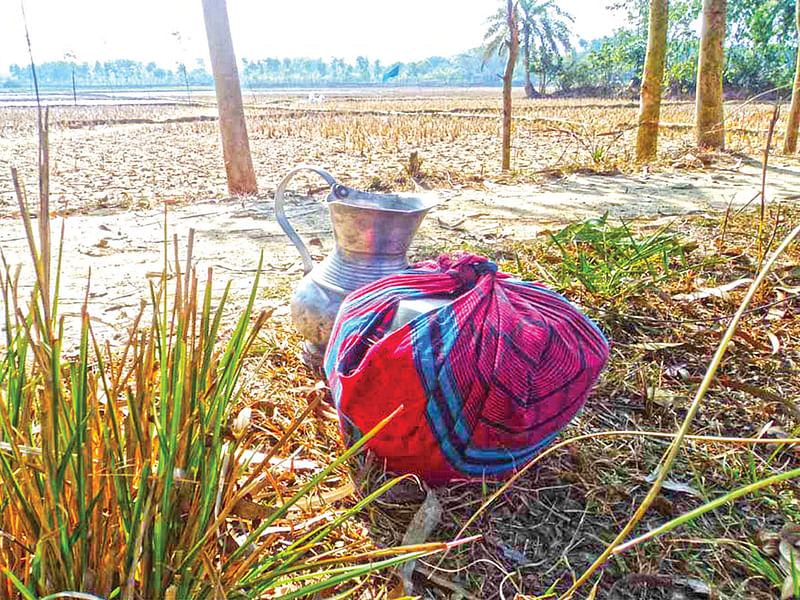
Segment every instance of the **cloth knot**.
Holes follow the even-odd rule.
[[[437,263],[441,271],[453,278],[458,284],[459,292],[473,288],[481,276],[486,274],[493,275],[497,273],[498,269],[497,265],[484,257],[467,253],[460,253],[455,255],[442,255],[437,259]]]

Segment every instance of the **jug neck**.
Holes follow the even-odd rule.
[[[335,247],[332,253],[311,271],[311,276],[318,285],[346,294],[360,287],[385,276],[405,270],[408,266],[406,254],[381,255],[383,254],[366,254],[351,252],[347,252]]]

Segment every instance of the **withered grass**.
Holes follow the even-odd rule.
[[[332,172],[345,174],[355,187],[388,190],[415,189],[417,184],[429,187],[481,187],[485,182],[504,183],[536,182],[582,170],[605,173],[632,172],[642,168],[632,160],[636,106],[631,100],[537,100],[515,99],[511,173],[501,173],[499,161],[500,106],[498,98],[486,94],[398,96],[374,99],[345,95],[311,107],[288,93],[284,96],[246,96],[250,144],[261,190],[272,190],[290,164],[313,162],[325,165]],[[53,108],[53,152],[59,177],[53,180],[54,209],[72,212],[97,207],[142,208],[225,196],[224,173],[217,167],[221,150],[213,106],[200,103],[194,105],[65,107]],[[702,170],[718,155],[698,151],[694,145],[693,102],[668,100],[663,106],[658,158],[653,168]],[[760,156],[774,106],[759,102],[731,101],[726,104],[726,147],[732,152]],[[33,173],[36,139],[31,108],[0,108],[0,157],[24,173]],[[0,170],[0,208],[15,206],[7,170]],[[408,171],[409,156],[418,150],[422,163],[413,181]],[[785,110],[776,127],[776,132],[785,130]]]
[[[674,431],[746,286],[692,300],[679,298],[753,276],[760,261],[758,249],[782,238],[800,218],[796,207],[769,205],[762,235],[758,240],[758,208],[674,220],[640,219],[626,225],[638,240],[665,230],[679,237],[686,259],[674,254],[642,271],[620,275],[634,292],[620,295],[589,287],[564,271],[565,253],[546,236],[531,244],[508,244],[499,250],[503,270],[552,285],[591,315],[615,342],[611,360],[586,408],[562,438],[612,430]],[[515,141],[518,171],[502,178],[496,166],[497,122],[480,117],[433,114],[453,111],[453,99],[397,100],[340,99],[312,112],[290,100],[250,109],[256,160],[268,166],[262,177],[270,183],[292,162],[323,160],[347,170],[348,154],[374,165],[374,172],[352,171],[354,185],[393,189],[412,185],[403,167],[409,151],[424,145],[423,183],[442,186],[480,185],[483,180],[528,181],[573,169],[626,170],[633,167],[628,152],[635,106],[627,102],[558,101],[519,106]],[[427,597],[525,598],[565,590],[615,536],[643,497],[666,442],[656,437],[617,437],[589,439],[561,448],[524,476],[480,516],[466,534],[480,534],[482,540],[451,550],[445,561],[423,560],[417,575]],[[703,583],[719,597],[768,599],[779,591],[782,572],[776,545],[800,519],[797,482],[785,482],[708,514],[682,528],[613,558],[602,573],[597,598],[667,598]],[[244,384],[231,409],[231,418],[250,408],[250,428],[237,442],[232,419],[223,426],[227,441],[266,453],[297,425],[274,458],[285,460],[264,477],[264,486],[241,499],[226,526],[231,539],[258,529],[268,510],[308,482],[313,473],[343,454],[334,417],[319,399],[324,394],[297,359],[298,337],[283,323],[273,323],[253,338],[242,358]],[[755,298],[695,422],[693,433],[710,436],[791,438],[800,435],[800,250],[791,247]],[[744,446],[687,441],[669,481],[636,532],[641,533],[725,492],[800,464],[797,446]],[[59,140],[59,149],[96,167],[96,157],[76,150],[87,138],[132,147],[134,137],[171,135],[181,157],[202,147],[199,162],[218,153],[216,124],[205,120],[205,107],[189,109],[194,120],[162,124],[130,123],[104,131],[100,123],[135,119],[142,109],[97,109],[90,115],[58,111],[53,127],[78,133]],[[316,517],[329,520],[387,481],[378,461],[368,458],[332,472],[314,493],[274,523],[279,530],[261,539],[260,552],[281,549],[314,526]],[[349,519],[318,549],[317,559],[357,556],[398,543],[424,495],[414,482],[402,482],[372,504],[361,520]],[[479,484],[456,483],[440,491],[445,521],[437,533],[442,540],[452,537],[499,485],[489,481]],[[663,120],[678,126],[664,128],[658,166],[669,166],[692,152],[700,164],[715,157],[699,154],[690,143],[691,104],[673,103],[664,106]],[[747,153],[760,151],[772,111],[771,106],[750,104],[730,110],[728,148]],[[185,174],[175,182],[144,174],[138,202],[151,203],[155,187],[184,200],[206,193]],[[364,598],[386,598],[398,588],[393,575],[371,577],[358,592]],[[8,111],[0,143],[28,133],[25,111]],[[455,109],[484,116],[500,107],[494,99],[468,97]],[[152,109],[151,120],[187,116],[186,107]],[[234,337],[235,327],[223,321],[218,334],[223,341]],[[107,155],[108,170],[125,164],[125,154]],[[65,186],[77,194],[85,181],[76,176]],[[209,574],[220,557],[203,557]],[[591,251],[580,240],[566,252]],[[469,247],[496,257],[498,248]],[[228,487],[234,493],[243,489],[232,477]],[[210,590],[223,583],[208,576]],[[254,475],[244,468],[239,483]],[[269,140],[285,140],[279,151]],[[379,114],[393,110],[417,114]]]

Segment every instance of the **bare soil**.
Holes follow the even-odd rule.
[[[411,260],[465,247],[498,252],[581,219],[603,216],[687,231],[706,215],[716,223],[749,205],[739,218],[735,255],[718,275],[726,282],[751,275],[752,263],[739,260],[752,251],[745,215],[761,203],[762,164],[751,138],[763,145],[768,109],[750,115],[737,125],[755,131],[735,140],[733,152],[708,154],[691,147],[685,127],[667,131],[659,161],[647,169],[624,160],[627,132],[614,147],[600,134],[630,124],[635,107],[592,100],[571,111],[550,102],[520,106],[522,116],[568,119],[596,118],[592,131],[565,132],[566,121],[517,130],[516,172],[506,175],[497,170],[497,128],[487,120],[417,115],[405,121],[371,113],[390,110],[461,109],[491,113],[496,107],[482,95],[465,98],[338,100],[325,115],[312,114],[295,100],[252,118],[252,144],[261,193],[258,197],[227,198],[216,126],[208,108],[180,106],[80,110],[57,114],[51,137],[54,231],[65,225],[60,311],[68,317],[65,340],[76,340],[81,307],[86,296],[96,338],[119,342],[165,265],[165,253],[173,264],[173,236],[183,257],[190,230],[194,231],[193,258],[200,274],[212,267],[219,296],[224,281],[231,280],[228,308],[232,321],[248,298],[261,252],[264,257],[257,309],[272,305],[282,347],[292,342],[287,308],[292,287],[303,275],[298,253],[275,222],[273,191],[281,175],[300,162],[319,163],[344,183],[361,188],[395,190],[426,186],[439,196],[440,204],[428,214],[412,246]],[[449,574],[422,563],[417,573],[440,578],[421,581],[427,598],[495,598],[543,591],[558,578],[560,591],[599,553],[642,498],[663,446],[658,440],[604,441],[558,453],[522,480],[466,533],[483,533],[483,539],[451,557]],[[627,428],[672,430],[681,419],[691,383],[669,373],[682,371],[699,378],[722,328],[716,317],[736,309],[730,297],[681,308],[681,325],[649,324],[608,316],[605,326],[618,328],[616,353],[590,404],[568,433]],[[765,497],[704,519],[681,539],[646,546],[609,563],[598,598],[708,598],[717,593],[692,591],[706,578],[735,598],[769,598],[773,590],[764,578],[721,548],[732,539],[745,544],[755,529],[777,530],[799,513],[796,487],[784,505],[766,507]],[[790,399],[796,396],[797,350],[792,303],[772,327],[783,345],[774,353],[758,323],[736,348],[726,373]],[[780,405],[740,390],[715,396],[698,419],[698,432],[753,435],[771,428],[797,432],[797,417]],[[297,177],[287,212],[317,260],[330,252],[333,241],[319,180]],[[731,450],[692,449],[691,460],[681,456],[677,470],[681,481],[708,482],[708,498],[739,485],[746,461]],[[17,165],[34,202],[36,143],[28,112],[7,111],[0,123],[0,167]],[[26,294],[32,287],[29,252],[7,171],[0,175],[0,247],[8,264],[23,264],[20,289]],[[376,543],[398,543],[421,499],[418,488],[383,499],[369,515],[371,535]],[[764,194],[777,224],[775,205],[800,201],[800,160],[771,155]],[[440,493],[444,517],[436,537],[453,534],[487,495],[478,485],[456,484]],[[683,492],[667,492],[642,524],[645,530],[695,506],[698,499]],[[272,402],[275,387],[294,394],[312,383],[289,348],[292,382],[273,376],[259,402]],[[414,182],[404,171],[410,150],[421,149],[423,175]],[[656,318],[664,318],[648,298],[631,307]],[[685,121],[685,106],[667,107],[671,119]],[[648,393],[648,386],[669,391],[669,402]],[[784,221],[800,213],[794,208],[784,212]],[[752,459],[769,466],[768,453]],[[688,277],[678,284],[696,290]],[[588,159],[587,149],[605,153]]]
[[[268,191],[263,196],[234,199],[198,199],[189,203],[171,203],[166,209],[86,205],[55,220],[55,231],[64,225],[62,314],[75,318],[67,326],[77,327],[91,272],[88,306],[98,335],[105,340],[125,336],[119,328],[134,317],[142,300],[149,297],[149,280],[160,276],[164,260],[165,218],[170,259],[174,252],[172,239],[175,235],[184,249],[191,228],[195,231],[193,256],[200,273],[213,267],[219,280],[231,279],[231,311],[247,298],[261,251],[264,255],[263,300],[276,306],[276,318],[286,318],[291,286],[303,275],[298,253],[275,221],[273,195]],[[605,214],[628,221],[636,219],[663,219],[665,223],[691,215],[722,212],[760,201],[762,168],[758,161],[745,155],[737,156],[719,155],[713,166],[695,170],[677,169],[663,172],[607,175],[586,172],[546,178],[540,183],[496,184],[486,181],[472,188],[434,190],[441,203],[427,215],[413,245],[411,259],[427,257],[430,252],[475,243],[488,245],[532,239],[546,229],[557,229],[569,223]],[[307,189],[300,187],[288,208],[288,216],[318,259],[329,253],[334,240],[321,193],[305,197]],[[28,264],[29,253],[22,223],[12,205],[6,205],[0,213],[0,246],[9,264]],[[769,166],[766,191],[769,202],[796,202],[800,197],[800,167]],[[23,268],[21,289],[30,289],[32,272]],[[308,180],[308,188],[318,187],[313,180]]]

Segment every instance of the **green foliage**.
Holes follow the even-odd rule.
[[[577,280],[591,293],[606,299],[623,298],[672,277],[677,273],[689,268],[687,256],[690,248],[678,235],[664,227],[649,235],[634,235],[624,222],[617,227],[608,223],[608,215],[570,225],[550,236],[552,243],[560,251],[562,260],[547,272],[558,289],[567,289]]]
[[[520,22],[525,74],[535,72],[539,79],[539,94],[545,93],[548,83],[562,71],[562,56],[571,49],[570,26],[574,20],[572,15],[562,9],[552,0],[521,0],[520,5],[522,18]]]
[[[197,61],[195,65],[176,64],[173,69],[163,68],[152,62],[146,64],[131,60],[121,59],[91,64],[65,61],[46,62],[37,65],[37,74],[43,87],[56,88],[70,88],[73,66],[77,88],[105,86],[145,87],[160,86],[184,86],[187,79],[190,86],[212,86],[214,81],[204,61]],[[372,62],[365,56],[358,56],[353,65],[342,58],[334,58],[328,61],[317,58],[242,58],[240,71],[242,85],[251,88],[292,85],[333,86],[343,84],[378,85],[386,69],[379,59]],[[434,84],[494,85],[499,83],[496,73],[502,70],[502,62],[493,56],[484,66],[482,59],[482,48],[476,48],[451,57],[433,57],[401,64],[400,73],[393,83],[421,85]],[[13,64],[9,68],[9,77],[0,81],[5,87],[26,87],[31,85],[30,67]]]
[[[242,456],[252,442],[248,419],[233,413],[242,388],[240,381],[247,356],[269,314],[253,314],[258,278],[231,334],[221,335],[228,288],[213,309],[211,273],[203,291],[188,253],[185,268],[176,257],[173,293],[168,298],[166,257],[160,286],[152,285],[149,312],[144,304],[119,354],[95,341],[87,308],[83,307],[77,350],[65,358],[65,321],[58,313],[60,262],[51,266],[46,127],[40,126],[42,158],[38,243],[16,171],[11,170],[37,279],[28,306],[22,304],[17,276],[3,260],[0,282],[7,336],[0,364],[0,499],[0,597],[194,598],[258,598],[278,593],[284,598],[306,597],[328,589],[345,593],[349,582],[362,579],[374,571],[447,548],[445,543],[351,555],[317,556],[332,548],[331,533],[399,480],[390,481],[332,519],[281,540],[271,529],[390,421],[391,416],[309,480],[290,486],[271,472],[270,460],[313,408],[312,404],[256,466]],[[259,498],[257,517],[236,516],[241,502]]]
[[[744,88],[754,92],[780,86],[790,86],[794,72],[794,59],[797,46],[797,36],[794,24],[795,0],[728,0],[728,34],[726,40],[726,62],[724,78],[725,85]],[[638,79],[643,69],[647,38],[647,0],[621,0],[608,7],[624,16],[627,24],[615,31],[613,35],[590,42],[588,52],[583,58],[589,67],[593,85],[623,87],[634,78]],[[665,85],[671,93],[692,92],[695,86],[699,43],[699,22],[702,0],[671,0],[669,4],[669,22],[665,77]]]
[[[287,599],[346,584],[371,572],[430,552],[428,547],[362,564],[360,559],[314,560],[314,550],[343,522],[394,483],[387,484],[332,521],[288,542],[281,551],[269,551],[262,540],[263,533],[362,446],[361,442],[312,478],[310,482],[265,513],[263,521],[233,545],[226,519],[245,496],[258,491],[257,478],[275,481],[275,476],[266,474],[268,460],[248,475],[239,457],[247,440],[246,431],[229,430],[245,357],[267,315],[251,318],[257,283],[227,345],[217,343],[226,294],[216,309],[211,308],[211,281],[200,295],[194,273],[187,274],[184,289],[179,272],[171,310],[163,289],[153,290],[151,327],[133,332],[125,350],[126,359],[116,360],[95,343],[85,309],[77,357],[67,360],[60,356],[64,321],[46,317],[41,295],[27,316],[19,319],[12,276],[7,267],[2,281],[10,343],[0,369],[0,471],[5,485],[0,488],[0,527],[13,542],[2,549],[2,595],[33,597],[70,591],[125,598],[212,598],[223,588],[228,598],[254,598],[274,589],[285,589]]]
[[[775,564],[761,553],[756,547],[748,547],[747,551],[743,550],[735,552],[736,557],[753,572],[767,580],[776,588],[780,588],[784,578]]]
[[[526,80],[526,87],[530,86],[530,74],[534,72],[537,76],[540,93],[544,93],[547,85],[561,73],[563,55],[571,49],[570,26],[574,17],[559,7],[555,0],[520,0],[515,6],[517,13],[516,20],[521,52],[519,57]],[[494,56],[504,56],[509,40],[505,3],[501,3],[498,9],[487,21],[488,26],[484,39],[484,61]]]
[[[555,80],[559,90],[568,91],[577,88],[595,85],[595,81],[592,70],[587,61],[582,59],[574,53],[564,58],[561,63],[560,69],[555,76]]]
[[[518,0],[517,6],[520,41],[519,75],[515,83],[525,82],[532,89],[531,73],[541,92],[554,83],[563,91],[582,87],[627,88],[640,79],[643,68],[647,42],[648,0],[617,0],[608,7],[623,25],[608,36],[580,43],[584,51],[573,53],[570,30],[573,16],[561,9],[556,0]],[[798,36],[794,26],[795,0],[728,0],[728,34],[726,40],[725,84],[754,92],[792,84]],[[71,87],[73,71],[77,88],[93,86],[138,86],[183,85],[187,81],[191,86],[212,85],[212,78],[203,60],[191,66],[180,64],[171,69],[124,59],[94,63],[76,62],[72,56],[65,56],[68,60],[47,62],[37,66],[40,82],[44,87]],[[403,85],[500,85],[498,74],[503,71],[502,55],[507,36],[504,6],[487,19],[488,26],[484,46],[450,57],[437,56],[401,64],[400,74],[392,83]],[[385,69],[379,61],[370,62],[368,56],[358,56],[352,64],[339,57],[327,61],[317,58],[242,58],[242,84],[251,88],[262,86],[302,85],[379,84]],[[674,94],[693,92],[695,85],[699,43],[699,21],[702,0],[671,0],[669,4],[669,24],[664,87]],[[30,86],[30,70],[28,66],[9,65],[9,78],[0,81],[5,87]]]
[[[625,85],[634,77],[641,73],[646,51],[646,37],[643,37],[628,29],[619,29],[610,37],[603,38],[598,43],[594,44],[587,57],[587,62],[596,75],[596,84],[606,87],[620,87]]]
[[[39,83],[45,87],[66,87],[71,85],[74,72],[76,87],[103,86],[120,86],[133,87],[140,86],[183,85],[185,75],[191,85],[199,86],[206,85],[213,85],[213,80],[203,61],[199,59],[193,69],[181,63],[175,65],[175,70],[165,69],[152,62],[146,64],[128,59],[119,59],[102,62],[96,61],[93,66],[86,62],[77,63],[68,55],[69,60],[49,61],[36,66]],[[31,84],[30,66],[21,66],[12,63],[9,67],[10,76],[7,81],[8,85],[27,86]]]
[[[791,0],[737,0],[729,4],[729,49],[726,58],[725,82],[730,85],[755,90],[791,85],[794,75],[797,34],[795,24],[795,2]]]
[[[639,78],[643,70],[647,44],[647,34],[648,4],[646,0],[629,0],[613,4],[611,9],[625,14],[628,25],[616,30],[613,35],[594,42],[586,59],[597,75],[597,84],[609,87],[619,87],[627,85],[633,78]],[[700,11],[700,0],[672,0],[669,5],[668,45],[666,59],[665,77],[674,89],[687,89],[694,85],[694,77],[696,70],[698,39],[692,26]]]
[[[681,1],[670,2],[665,73],[665,81],[669,88],[671,93],[688,92],[694,89],[697,75],[697,67],[699,51],[699,40],[694,26],[699,18],[701,9],[701,0],[685,0]]]

